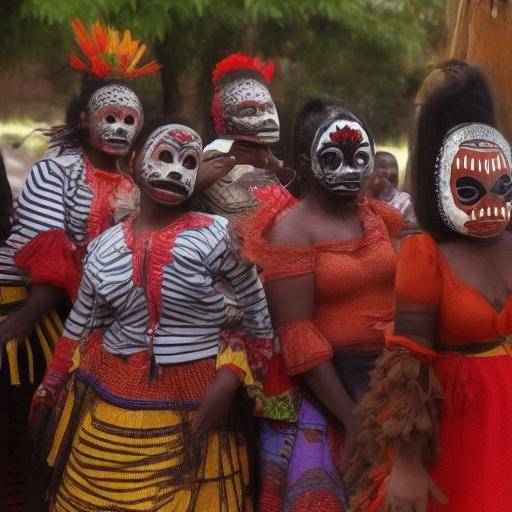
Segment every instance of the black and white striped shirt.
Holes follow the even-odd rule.
[[[89,220],[95,192],[92,185],[88,180],[86,164],[82,153],[79,149],[77,152],[49,158],[45,158],[37,162],[31,170],[21,191],[13,217],[13,224],[8,238],[0,250],[0,285],[21,284],[24,279],[22,273],[15,267],[14,256],[23,246],[39,234],[54,229],[61,229],[70,240],[78,246],[84,246],[90,241],[88,237]],[[110,210],[103,208],[99,215],[109,216]],[[117,204],[117,196],[113,202]],[[92,174],[97,172],[92,168]]]
[[[126,224],[120,224],[106,231],[90,244],[78,298],[66,323],[64,336],[77,341],[85,340],[92,329],[102,329],[104,349],[113,354],[128,355],[150,349],[150,344],[158,364],[174,364],[203,359],[217,354],[219,335],[226,321],[226,307],[223,296],[214,286],[218,280],[225,280],[233,287],[238,303],[244,314],[244,322],[249,336],[259,339],[271,339],[273,334],[264,292],[254,266],[241,260],[231,247],[227,220],[218,216],[207,216],[213,220],[209,225],[181,231],[174,240],[168,263],[164,265],[161,286],[162,306],[153,333],[148,332],[149,309],[147,292],[143,286],[137,286],[134,281],[133,255],[126,241]],[[160,269],[150,268],[151,273]]]
[[[17,251],[38,234],[56,228],[62,229],[72,241],[80,245],[85,243],[88,217],[92,202],[93,192],[90,186],[85,183],[85,163],[80,152],[41,160],[35,164],[31,170],[21,191],[13,217],[13,226],[4,246],[0,248],[0,284],[21,284],[24,278],[14,264],[14,257]]]

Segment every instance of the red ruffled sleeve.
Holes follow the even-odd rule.
[[[398,236],[402,229],[404,221],[403,217],[397,209],[381,201],[373,199],[367,199],[367,203],[371,210],[381,218],[386,226],[390,237],[395,238]]]
[[[290,323],[283,326],[279,329],[279,339],[287,373],[292,376],[303,373],[317,366],[333,357],[333,350],[331,345],[327,340],[310,320],[302,320]]]
[[[265,281],[302,275],[313,272],[314,266],[314,247],[275,246],[268,243],[265,237],[274,224],[278,222],[281,217],[298,204],[298,200],[291,195],[281,186],[273,184],[261,188],[254,193],[261,206],[253,213],[242,220],[240,224],[240,230],[243,241],[242,254],[245,258],[257,265],[262,271],[262,280]]]
[[[82,267],[81,262],[83,250],[69,240],[64,231],[60,229],[53,229],[38,234],[18,251],[15,256],[15,265],[26,274],[33,283],[50,285],[65,289],[73,301],[76,299],[82,276]]]

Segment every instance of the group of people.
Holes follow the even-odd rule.
[[[282,163],[269,148],[279,140],[279,118],[270,90],[274,65],[243,54],[229,55],[212,70],[212,116],[218,138],[204,147],[198,133],[172,119],[147,121],[139,98],[128,81],[108,78],[112,73],[130,79],[159,69],[155,62],[141,67],[125,58],[108,37],[121,38],[97,24],[89,31],[76,19],[74,29],[86,60],[73,55],[72,65],[96,76],[84,80],[81,94],[69,106],[66,125],[49,129],[51,153],[34,165],[21,192],[0,252],[0,339],[8,362],[2,366],[2,466],[17,459],[25,511],[333,512],[511,511],[512,495],[507,469],[512,452],[512,351],[507,337],[512,333],[512,270],[506,257],[512,252],[512,238],[508,231],[512,197],[511,149],[496,124],[491,90],[482,72],[462,62],[442,63],[418,114],[410,164],[413,196],[397,191],[398,167],[392,154],[375,151],[373,136],[363,119],[337,100],[309,99],[295,118],[292,162]],[[5,471],[0,493],[5,511],[16,492]]]

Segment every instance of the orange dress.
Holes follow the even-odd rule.
[[[341,475],[337,466],[342,431],[338,423],[294,380],[289,378],[332,358],[348,391],[358,399],[367,386],[368,373],[378,353],[384,347],[385,327],[393,320],[393,289],[396,259],[389,237],[398,233],[402,223],[400,213],[378,201],[361,201],[358,210],[364,229],[363,235],[356,240],[321,243],[311,246],[277,246],[269,244],[265,238],[268,231],[297,205],[298,201],[281,188],[269,186],[254,193],[263,206],[248,220],[243,233],[243,254],[260,267],[264,281],[313,274],[315,287],[313,319],[280,327],[279,338],[282,353],[277,353],[271,362],[263,386],[264,396],[258,400],[262,404],[260,438],[260,487],[258,512],[299,512],[304,511],[341,512],[345,510],[346,498]]]
[[[463,283],[455,276],[434,240],[428,235],[422,234],[407,238],[401,248],[396,281],[396,302],[436,308],[438,313],[437,339],[433,341],[437,354],[434,360],[434,371],[442,386],[444,395],[441,418],[440,456],[429,470],[434,480],[450,501],[444,506],[432,501],[428,511],[459,512],[479,511],[508,512],[512,511],[512,485],[509,480],[512,457],[512,360],[508,340],[503,339],[512,334],[512,296],[502,311],[497,311],[476,289]]]
[[[315,281],[314,314],[313,323],[334,349],[349,348],[367,351],[383,349],[385,328],[393,319],[393,287],[396,264],[396,257],[389,239],[398,235],[402,225],[402,217],[395,209],[375,200],[363,200],[358,207],[364,230],[363,236],[353,240],[319,243],[312,246],[277,246],[267,243],[265,236],[271,228],[300,202],[282,189],[270,186],[257,191],[256,196],[265,205],[249,220],[249,227],[244,234],[243,254],[261,268],[263,282],[313,273]]]

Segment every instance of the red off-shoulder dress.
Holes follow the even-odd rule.
[[[429,470],[434,480],[450,501],[444,506],[432,501],[428,511],[459,512],[512,512],[512,484],[510,478],[512,463],[512,353],[508,336],[512,334],[512,296],[502,310],[498,311],[474,288],[460,281],[450,267],[436,243],[429,235],[422,234],[408,237],[401,247],[396,280],[396,301],[434,308],[438,311],[437,339],[432,341],[437,349],[433,362],[435,373],[442,386],[444,396],[441,415],[440,456]]]

